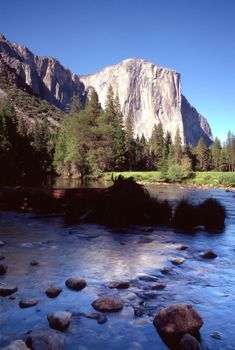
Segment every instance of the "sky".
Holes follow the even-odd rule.
[[[235,0],[39,0],[14,0],[8,1],[0,0],[0,33],[4,34],[8,40],[25,45],[35,54],[55,57],[65,66],[79,75],[93,73],[109,65],[117,63],[127,58],[143,58],[155,64],[179,71],[181,75],[182,92],[193,106],[207,119],[212,129],[213,135],[225,141],[228,130],[235,132]]]

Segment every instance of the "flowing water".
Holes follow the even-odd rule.
[[[120,350],[124,349],[137,350],[163,350],[167,348],[152,325],[153,316],[163,307],[175,303],[191,303],[203,318],[204,324],[201,330],[201,342],[203,350],[228,350],[235,349],[235,319],[234,315],[235,295],[235,191],[227,192],[222,189],[211,189],[207,190],[175,186],[151,185],[147,187],[152,195],[175,202],[184,197],[196,202],[209,197],[218,198],[225,206],[228,214],[225,231],[219,234],[211,234],[199,229],[193,236],[165,227],[134,227],[121,231],[113,231],[103,226],[83,224],[65,228],[62,217],[42,218],[34,214],[0,213],[0,239],[6,243],[0,250],[0,255],[7,257],[3,262],[8,265],[8,271],[4,276],[0,276],[0,281],[19,286],[14,298],[0,297],[0,348],[17,339],[25,339],[29,330],[40,328],[48,328],[47,314],[54,311],[67,310],[73,313],[71,324],[66,332],[66,350],[100,350],[109,349]],[[107,314],[108,321],[102,325],[82,315],[95,311],[91,304],[99,295],[120,295],[125,302],[122,312]],[[64,283],[68,277],[84,278],[87,282],[87,287],[79,292],[68,290]],[[130,280],[130,288],[123,290],[108,289],[107,284],[115,280]],[[56,299],[49,299],[44,292],[51,284],[63,288],[62,292]],[[20,309],[18,303],[21,298],[35,298],[39,300],[39,305],[25,309]],[[199,254],[211,248],[219,256],[215,259],[211,260],[202,259]],[[151,286],[157,282],[166,284],[166,289],[152,292]],[[182,257],[186,259],[182,265],[176,266],[171,263],[171,258]],[[175,249],[181,244],[187,245],[189,249],[182,251]],[[38,260],[39,266],[30,266],[30,260]],[[138,317],[133,311],[137,308],[142,309]],[[161,271],[164,267],[169,269],[166,274]]]

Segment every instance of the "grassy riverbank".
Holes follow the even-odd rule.
[[[220,186],[229,187],[235,187],[235,173],[229,172],[195,172],[194,177],[184,180],[182,183],[198,185],[198,186],[205,185],[217,187],[222,187]],[[114,178],[120,174],[121,174],[125,177],[129,177],[132,176],[138,182],[147,183],[145,184],[159,182],[163,181],[161,178],[161,173],[156,171],[143,172],[139,172],[108,172],[104,174],[104,179],[109,180],[113,174]]]

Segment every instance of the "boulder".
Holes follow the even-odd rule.
[[[203,323],[203,320],[197,312],[191,305],[181,304],[174,304],[170,306],[162,309],[161,309],[158,315],[155,316],[153,323],[155,327],[159,333],[168,336],[172,336],[183,335],[187,333],[192,334],[196,333],[201,327]]]
[[[24,341],[20,340],[17,340],[13,342],[9,345],[1,349],[4,350],[29,350],[29,347],[27,347]]]
[[[0,256],[0,261],[5,259],[5,256],[1,255]]]
[[[199,343],[196,338],[189,334],[185,334],[181,339],[177,347],[177,350],[200,350],[201,348],[200,344]]]
[[[26,308],[34,306],[38,304],[38,300],[34,299],[22,299],[19,303],[20,308]]]
[[[46,295],[50,298],[54,298],[58,296],[62,291],[62,289],[57,287],[52,286],[48,288],[45,293],[46,293]]]
[[[31,266],[35,266],[39,265],[39,262],[35,260],[31,260],[30,263]]]
[[[18,290],[19,289],[15,286],[12,286],[5,283],[0,283],[0,296],[8,296],[12,294]]]
[[[59,311],[55,312],[50,314],[49,313],[47,317],[50,327],[59,331],[65,331],[69,326],[72,314],[70,312],[62,311]]]
[[[50,329],[43,329],[39,330],[36,330],[29,333],[26,340],[26,344],[30,349],[35,350],[64,350],[65,340],[65,336],[60,332]]]
[[[209,250],[201,254],[201,257],[205,259],[215,259],[217,256],[218,255],[211,250]]]
[[[86,281],[84,279],[70,278],[68,279],[67,279],[65,283],[68,288],[73,289],[71,290],[79,291],[85,288],[87,285]]]
[[[109,288],[114,289],[112,288],[121,289],[126,289],[130,287],[130,285],[129,281],[115,281],[108,284],[108,286]]]
[[[157,283],[153,285],[152,284],[151,289],[156,290],[161,290],[166,288],[166,285],[162,283]]]
[[[180,265],[184,263],[186,259],[182,258],[174,258],[176,259],[172,259],[171,262],[172,264],[176,265]]]
[[[3,275],[7,272],[8,266],[4,264],[0,264],[0,275]]]
[[[100,297],[94,301],[92,303],[93,308],[97,310],[97,311],[106,312],[114,312],[118,311],[122,309],[124,305],[123,301],[118,297],[106,296],[102,296],[104,297]]]

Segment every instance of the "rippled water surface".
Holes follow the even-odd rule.
[[[15,300],[0,297],[0,345],[3,346],[15,339],[25,339],[27,331],[48,326],[47,313],[58,310],[67,310],[73,313],[71,324],[66,333],[66,350],[102,350],[106,349],[157,350],[167,349],[152,324],[153,317],[159,309],[173,303],[190,303],[197,309],[205,322],[201,329],[202,349],[218,350],[225,349],[235,349],[235,319],[234,315],[235,301],[235,192],[227,192],[221,189],[202,190],[188,187],[162,186],[151,185],[147,187],[153,195],[175,202],[184,197],[189,198],[193,201],[199,201],[209,197],[217,198],[225,205],[228,215],[225,232],[213,235],[200,230],[193,235],[184,234],[165,227],[156,227],[150,228],[133,227],[123,231],[113,231],[102,226],[84,224],[64,228],[63,218],[42,218],[32,214],[0,213],[0,239],[7,244],[0,249],[0,254],[6,257],[5,262],[8,266],[8,271],[0,280],[18,286]],[[98,295],[120,295],[126,304],[120,313],[108,314],[108,321],[101,326],[95,320],[84,318],[83,313],[95,312],[90,304]],[[70,277],[77,277],[86,279],[88,286],[80,292],[69,291],[63,282]],[[131,280],[131,288],[124,290],[111,290],[106,286],[112,280]],[[38,305],[27,309],[20,309],[18,303],[20,298],[38,298]],[[44,291],[52,284],[64,289],[56,299],[48,299]],[[156,282],[147,280],[146,276],[151,276],[160,283],[166,284],[166,289],[152,293],[151,286]],[[214,250],[218,256],[215,260],[203,260],[199,254],[208,249]],[[183,257],[187,260],[180,266],[172,265],[171,258]],[[180,251],[176,249],[179,244],[188,245],[188,250]],[[141,306],[142,315],[136,317],[133,310]],[[33,259],[39,262],[39,266],[32,266],[28,263]],[[171,269],[169,274],[162,274],[163,267]]]

